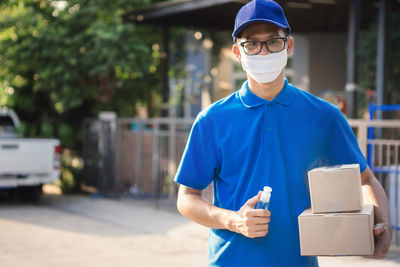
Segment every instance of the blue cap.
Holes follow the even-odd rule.
[[[283,29],[287,29],[290,34],[291,30],[284,13],[280,5],[274,1],[270,0],[252,0],[240,9],[236,16],[234,30],[232,34],[234,42],[244,28],[248,25],[255,22],[264,22],[271,23]]]

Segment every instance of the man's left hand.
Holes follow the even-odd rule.
[[[390,245],[392,236],[392,229],[390,223],[385,222],[383,223],[379,223],[374,226],[373,233],[375,237],[376,242],[375,243],[375,247],[374,254],[371,258],[380,259],[384,259],[387,254],[389,250]]]

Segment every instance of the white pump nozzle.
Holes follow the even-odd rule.
[[[260,201],[261,201],[265,203],[269,203],[271,195],[272,189],[272,188],[268,186],[264,186],[263,191],[261,194],[261,196]]]

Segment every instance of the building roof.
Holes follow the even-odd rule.
[[[242,5],[248,2],[248,0],[170,0],[151,5],[146,8],[131,11],[124,14],[123,19],[127,21],[142,24],[152,24],[168,26],[176,26],[194,28],[201,28],[217,30],[232,30],[236,13]],[[283,8],[293,32],[334,31],[344,32],[348,30],[349,0],[293,0],[289,1],[277,0]],[[375,1],[362,1],[361,20],[361,26],[374,17],[377,11],[377,6]],[[394,3],[399,4],[396,0]]]

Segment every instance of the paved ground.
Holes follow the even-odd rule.
[[[178,214],[172,205],[162,205],[162,209],[156,210],[152,202],[129,199],[114,200],[101,198],[93,198],[86,196],[64,196],[47,194],[39,204],[22,203],[17,201],[5,200],[0,200],[0,266],[4,267],[47,266],[100,266],[205,266],[207,249],[207,229],[190,222]],[[339,266],[374,266],[385,267],[400,266],[400,252],[391,251],[387,260],[379,261],[354,257],[320,258],[320,266],[324,267]]]

